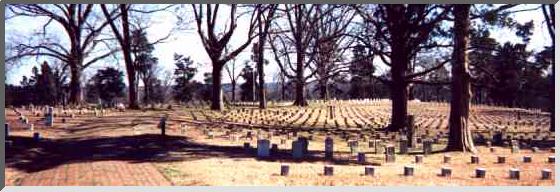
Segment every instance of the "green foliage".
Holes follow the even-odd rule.
[[[367,53],[365,46],[359,45],[353,49],[353,61],[350,66],[349,69],[351,77],[350,81],[351,85],[350,89],[348,92],[349,98],[369,98],[373,97],[373,93],[375,82],[373,78],[373,73],[375,72],[375,68],[373,64],[373,58],[369,57],[370,53]]]
[[[124,76],[123,72],[111,67],[106,67],[108,68],[98,70],[96,74],[91,78],[87,86],[88,94],[88,98],[98,98],[107,103],[114,104],[114,99],[120,97],[125,97],[125,90],[126,86],[124,83],[123,75]]]
[[[192,100],[194,90],[196,90],[194,86],[193,82],[190,82],[196,73],[196,68],[192,67],[193,63],[190,57],[185,57],[182,55],[174,54],[174,58],[176,67],[174,72],[175,78],[175,84],[173,88],[174,90],[174,98],[179,101],[186,102]]]
[[[242,70],[240,75],[244,80],[244,84],[243,82],[240,86],[241,92],[241,100],[244,101],[252,101],[256,100],[254,92],[255,94],[256,84],[255,86],[257,76],[255,71],[250,65],[246,65]]]

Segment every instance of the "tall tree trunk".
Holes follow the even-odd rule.
[[[405,73],[408,62],[406,58],[401,53],[405,48],[397,48],[391,52],[391,58],[392,63],[391,70],[391,93],[392,107],[391,124],[389,127],[388,131],[395,132],[401,130],[405,126],[405,122],[407,113],[408,95],[408,91],[407,84],[405,77]],[[401,47],[396,45],[394,47]]]
[[[232,96],[232,101],[235,102],[236,100],[236,81],[234,80],[232,80],[232,94],[231,92]]]
[[[70,66],[71,77],[70,86],[70,97],[69,102],[72,104],[77,105],[81,103],[81,94],[82,96],[81,89],[81,84],[80,80],[81,76],[81,70],[79,66],[80,65],[72,64]]]
[[[554,54],[555,44],[555,35],[554,31],[555,21],[555,15],[554,4],[546,5],[542,4],[542,10],[545,17],[545,20],[547,24],[547,28],[552,41],[552,46],[553,52]],[[553,132],[555,131],[555,98],[555,94],[554,90],[555,84],[554,77],[552,77],[551,80],[551,84],[552,88],[550,90],[550,97],[551,101],[550,110],[550,117],[551,119],[550,124],[550,128],[549,130]],[[553,61],[552,65],[552,69],[553,73],[555,70],[555,66]],[[546,8],[548,5],[548,13]]]
[[[308,104],[305,97],[305,82],[303,72],[304,74],[303,60],[303,56],[304,58],[302,51],[298,50],[297,57],[297,63],[296,84],[296,96],[295,100],[294,105],[299,106],[307,106]]]
[[[257,63],[257,70],[259,78],[258,90],[259,106],[260,109],[266,109],[267,105],[266,100],[266,90],[265,92],[266,87],[264,77],[264,47],[266,35],[261,31],[260,30],[261,35],[259,36],[258,51],[257,49],[258,54]]]
[[[128,11],[125,4],[120,4],[122,23],[123,32],[122,36],[124,41],[122,46],[125,63],[128,77],[129,85],[129,108],[134,109],[139,109],[137,85],[136,70],[132,60],[131,53],[131,45],[129,25],[128,18]]]
[[[217,110],[221,111],[224,107],[223,102],[223,93],[221,88],[221,84],[222,76],[221,78],[222,68],[222,64],[213,62],[212,77],[212,98],[211,109],[213,110]]]
[[[453,9],[453,13],[455,17],[454,26],[454,49],[452,57],[452,81],[451,90],[452,94],[451,99],[451,105],[449,121],[449,137],[447,146],[447,150],[452,151],[460,151],[477,153],[477,150],[474,145],[471,132],[468,126],[469,108],[471,95],[470,88],[470,76],[468,72],[467,46],[469,41],[468,37],[470,21],[469,18],[469,11],[470,5],[467,4],[463,5],[454,5]]]

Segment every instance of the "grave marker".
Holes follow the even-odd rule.
[[[452,172],[452,169],[448,167],[442,167],[441,170],[441,176],[446,177],[447,177],[451,176]]]
[[[514,153],[519,153],[519,142],[516,140],[512,140],[511,143],[511,152]]]
[[[415,158],[415,163],[419,164],[422,163],[423,163],[423,157],[425,156],[421,155],[416,155]]]
[[[428,155],[432,153],[432,141],[431,139],[427,139],[423,141],[423,153],[426,155]]]
[[[164,116],[160,118],[160,121],[158,126],[161,130],[161,135],[164,136],[166,135],[166,124],[167,116]]]
[[[407,135],[407,139],[409,142],[407,146],[412,148],[416,148],[415,143],[413,142],[416,135],[416,128],[414,124],[414,115],[407,115],[406,119]]]
[[[510,168],[509,173],[509,175],[510,179],[519,180],[520,178],[520,170],[516,168]]]
[[[302,140],[297,140],[292,142],[292,157],[296,159],[300,159],[304,157],[304,144]]]
[[[497,159],[499,164],[504,164],[506,161],[506,157],[504,156],[498,156]]]
[[[477,168],[475,171],[475,177],[478,178],[485,178],[485,176],[486,170],[483,168]]]
[[[289,165],[286,164],[282,164],[281,167],[281,176],[288,176],[289,174]]]
[[[475,155],[472,155],[471,158],[471,164],[478,164],[479,162],[479,157]]]
[[[526,163],[530,163],[532,161],[532,157],[530,156],[524,156],[523,158],[523,162]]]
[[[542,169],[541,174],[542,172],[542,176],[541,179],[544,180],[550,180],[552,177],[551,178],[552,172],[550,169]]]
[[[413,176],[414,172],[414,167],[412,166],[408,165],[404,167],[404,176]]]
[[[357,157],[358,163],[362,164],[366,163],[366,157],[365,153],[361,152],[359,152]]]
[[[451,156],[446,154],[445,156],[444,154],[443,163],[449,163],[451,160]]]
[[[395,160],[395,147],[392,145],[387,145],[385,148],[385,161],[388,163],[395,162],[396,158]]]
[[[270,156],[270,141],[266,139],[262,139],[257,141],[257,157],[261,158],[265,158]]]
[[[334,146],[334,142],[332,138],[331,137],[327,137],[325,140],[325,158],[327,159],[331,159],[333,158]]]
[[[40,134],[38,132],[34,132],[33,135],[33,139],[35,142],[39,142],[40,140]]]
[[[334,172],[334,167],[331,165],[325,165],[324,168],[324,175],[327,176],[332,176]]]
[[[374,166],[365,166],[365,175],[368,176],[374,176],[375,172],[375,170]]]
[[[399,153],[402,154],[407,154],[408,152],[409,141],[406,136],[402,136],[400,139],[399,144],[399,151],[400,149]]]

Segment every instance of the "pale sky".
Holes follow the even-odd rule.
[[[193,21],[188,27],[192,30],[186,30],[175,33],[174,36],[165,43],[157,44],[153,53],[159,60],[159,65],[164,67],[165,70],[172,71],[174,67],[173,54],[177,53],[190,56],[194,60],[195,64],[201,64],[197,67],[198,71],[195,77],[196,80],[202,81],[204,72],[210,72],[211,68],[210,61],[207,54],[204,49],[199,36],[195,30],[196,26]],[[523,23],[534,19],[535,26],[534,33],[528,46],[529,50],[538,51],[551,44],[550,38],[544,23],[544,17],[541,10],[515,13],[514,17],[518,22]],[[7,44],[13,36],[29,38],[34,30],[39,30],[46,21],[45,19],[19,17],[9,20],[5,22],[5,39]],[[151,17],[152,25],[148,30],[148,39],[153,41],[166,35],[173,27],[177,20],[173,13],[163,12]],[[7,78],[7,83],[14,84],[18,84],[24,74],[29,76],[33,65],[37,66],[45,59],[40,57],[38,62],[34,58],[28,60],[22,65],[6,74]],[[231,47],[237,47],[247,39],[248,18],[239,19],[237,28],[230,43]],[[508,41],[515,42],[521,42],[521,40],[515,36],[515,33],[509,30],[498,30],[491,33],[492,37],[496,38],[498,42],[503,43]],[[98,62],[85,71],[89,78],[97,69],[109,66],[118,66],[121,70],[125,71],[124,62],[118,62],[114,59],[110,59],[105,62]],[[273,82],[273,76],[278,72],[278,66],[274,61],[272,53],[265,53],[265,56],[271,63],[265,66],[265,82]],[[244,64],[245,60],[249,60],[251,47],[249,45],[246,50],[237,57],[237,67],[236,71],[240,71]],[[221,16],[217,21],[228,19],[227,14],[229,11],[229,6],[221,6],[220,11]],[[223,71],[223,83],[229,83],[229,79],[225,70]],[[186,10],[192,17],[192,9],[190,5],[187,5],[181,10]],[[57,23],[49,25],[52,30],[61,30]],[[531,8],[541,5],[525,5],[515,9]],[[59,33],[61,41],[67,41],[67,36],[63,33]],[[377,66],[382,68],[386,66],[377,60]],[[107,27],[109,35],[111,32]]]

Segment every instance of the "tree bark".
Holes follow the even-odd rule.
[[[391,124],[387,130],[393,132],[400,131],[405,126],[406,114],[407,116],[408,92],[407,83],[405,77],[406,67],[408,64],[408,60],[402,55],[405,55],[403,46],[398,45],[394,45],[391,47],[397,48],[391,52],[391,59],[392,63],[391,70],[391,79],[392,77],[391,86],[392,114],[391,119]]]
[[[235,102],[236,100],[236,82],[234,78],[232,81],[232,101]]]
[[[69,102],[76,105],[80,103],[82,99],[81,97],[82,93],[81,92],[81,84],[80,80],[81,76],[81,70],[79,66],[80,65],[69,65],[71,69],[70,72],[71,72],[70,89],[70,97]]]
[[[223,93],[221,87],[221,82],[222,78],[221,76],[223,65],[219,63],[215,63],[214,65],[213,63],[212,76],[212,100],[211,109],[213,110],[217,110],[221,111],[224,107],[223,102]]]
[[[468,126],[469,108],[471,95],[470,88],[470,76],[468,72],[468,62],[467,51],[469,28],[470,23],[469,16],[469,11],[470,5],[466,4],[467,5],[454,5],[453,9],[453,13],[455,17],[454,30],[454,46],[452,64],[451,105],[449,121],[449,137],[447,147],[447,151],[460,151],[477,153],[477,150],[474,145],[471,132]]]
[[[126,66],[129,83],[129,108],[134,109],[139,109],[138,98],[137,86],[135,86],[137,82],[136,75],[136,70],[132,60],[131,54],[131,50],[130,46],[131,46],[129,26],[128,19],[128,11],[125,4],[120,4],[119,6],[121,11],[121,15],[123,31],[123,43],[122,47],[124,54],[124,58]]]
[[[305,97],[305,85],[303,64],[304,60],[303,59],[304,55],[302,54],[303,50],[298,49],[297,52],[297,63],[296,84],[296,96],[295,100],[294,105],[299,106],[306,106],[308,105],[307,101]]]

